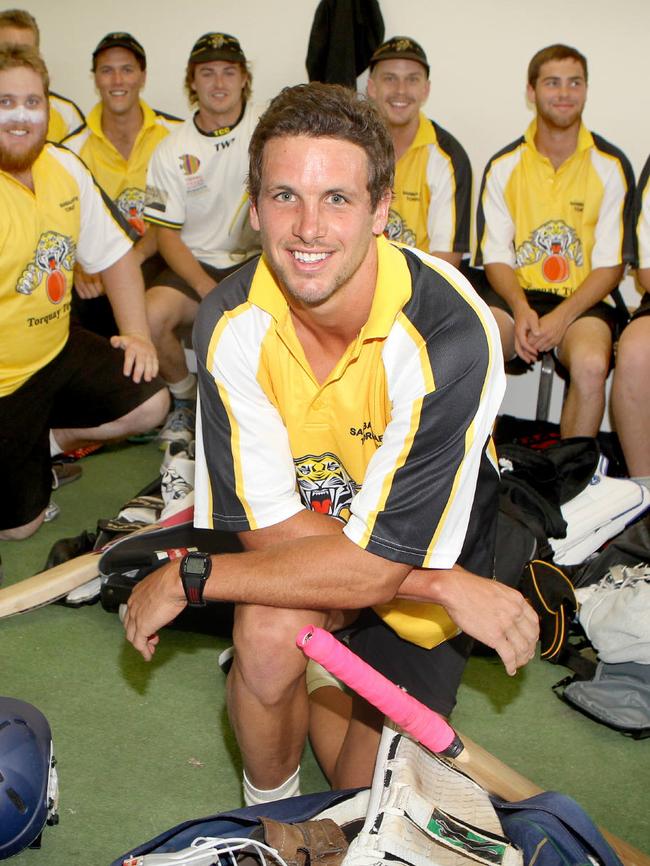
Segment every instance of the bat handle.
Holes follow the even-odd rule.
[[[307,656],[320,664],[397,724],[404,730],[433,752],[455,759],[465,747],[452,727],[438,714],[401,689],[353,653],[328,632],[311,624],[300,631],[296,639],[296,644]]]

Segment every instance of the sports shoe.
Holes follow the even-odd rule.
[[[82,468],[75,463],[56,461],[52,463],[52,474],[53,476],[52,489],[55,490],[62,486],[75,481],[81,477],[82,473]]]
[[[188,442],[184,440],[177,440],[166,443],[165,450],[160,470],[161,475],[177,457],[190,460],[195,460],[195,439]]]
[[[180,405],[182,406],[175,406],[169,414],[158,436],[162,448],[166,447],[169,442],[179,441],[188,444],[195,438],[194,432],[195,430],[195,412],[192,407]]]
[[[44,521],[45,523],[50,522],[57,518],[60,515],[61,509],[55,502],[51,501],[50,502],[45,510]]]

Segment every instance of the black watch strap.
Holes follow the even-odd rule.
[[[204,607],[206,603],[203,598],[205,583],[210,575],[212,564],[210,555],[196,551],[185,554],[181,560],[180,571],[181,580],[189,607]]]

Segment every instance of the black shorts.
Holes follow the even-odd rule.
[[[52,486],[49,430],[59,428],[91,428],[122,417],[146,401],[165,385],[160,379],[136,384],[122,373],[124,354],[121,349],[114,349],[107,340],[73,324],[67,344],[57,356],[16,391],[0,399],[0,469],[3,485],[0,500],[0,529],[11,529],[23,526],[36,518],[48,504]]]
[[[168,267],[158,274],[155,281],[151,286],[165,286],[173,288],[192,300],[198,303],[202,302],[202,297],[181,277],[174,271]],[[221,269],[216,268],[206,263],[199,261],[199,263],[205,272],[214,279],[216,283],[220,282],[226,277],[238,270],[245,262]]]
[[[458,689],[467,660],[473,645],[473,639],[463,633],[428,650],[401,638],[370,609],[365,609],[351,627],[337,633],[337,637],[343,638],[353,652],[393,682],[402,687],[411,695],[430,708],[447,717],[454,708]]]
[[[580,315],[577,319],[591,317],[597,318],[607,323],[614,341],[618,336],[623,325],[618,309],[601,300]],[[540,316],[546,315],[556,309],[565,298],[548,292],[534,290],[525,292],[526,299],[530,307]],[[508,304],[499,294],[490,287],[481,292],[481,296],[488,305],[504,311],[512,317],[512,312]]]
[[[631,315],[631,321],[646,316],[650,315],[650,293],[646,292],[643,296],[641,300],[640,304],[636,311]]]

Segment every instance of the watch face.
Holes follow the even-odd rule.
[[[203,557],[198,557],[188,556],[185,560],[183,567],[185,574],[195,576],[202,576],[205,572],[205,561]]]

